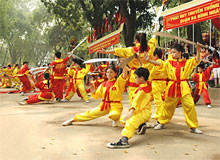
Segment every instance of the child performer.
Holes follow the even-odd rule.
[[[150,60],[148,56],[146,54],[146,60],[147,60],[151,63],[159,65],[162,65],[165,69],[168,75],[168,81],[169,79],[168,85],[166,89],[166,95],[163,110],[161,115],[158,119],[158,124],[153,128],[156,130],[161,129],[165,127],[165,124],[169,123],[175,111],[178,101],[181,100],[184,113],[186,122],[191,132],[195,133],[200,134],[203,132],[198,129],[198,125],[197,114],[195,109],[195,105],[191,94],[191,89],[188,83],[188,81],[193,69],[199,64],[200,60],[200,47],[201,46],[197,45],[197,54],[196,58],[190,59],[186,61],[181,60],[181,55],[183,52],[183,47],[179,44],[175,44],[172,48],[171,52],[172,54],[172,58],[168,59],[165,63],[158,62]]]
[[[82,62],[80,59],[74,58],[72,64],[73,67],[73,64],[75,68],[70,70],[69,74],[71,78],[72,76],[72,83],[71,81],[68,87],[66,96],[64,101],[70,101],[71,99],[74,95],[77,90],[78,89],[83,99],[87,102],[89,102],[89,98],[86,91],[85,92],[84,82],[84,78],[86,75],[90,70],[90,64],[86,64],[86,68],[81,68]]]
[[[19,71],[18,72],[17,77],[18,75],[18,77],[22,83],[22,87],[21,94],[27,93],[31,91],[32,87],[31,89],[31,83],[29,79],[30,71],[29,72],[28,62],[23,62],[23,64]]]
[[[52,84],[51,82],[49,73],[44,73],[44,77],[45,79],[46,80],[35,83],[35,86],[39,89],[41,93],[36,95],[31,95],[27,97],[29,98],[22,100],[24,101],[22,101],[18,103],[22,105],[29,104],[38,103],[44,101],[53,101],[54,96],[52,92]]]
[[[123,71],[123,75],[122,73],[116,80],[117,73],[115,67],[110,65],[106,73],[108,80],[104,82],[95,90],[95,86],[91,87],[91,96],[96,99],[102,98],[102,101],[99,106],[89,111],[76,115],[71,119],[66,121],[61,125],[65,126],[70,125],[74,122],[87,121],[92,120],[98,118],[107,114],[109,114],[109,118],[113,120],[113,126],[115,126],[117,120],[118,121],[121,115],[123,108],[123,106],[121,102],[122,100],[122,95],[124,91],[125,87],[125,85],[127,82],[127,71],[126,67]]]
[[[141,133],[144,134],[146,130],[146,125],[145,122],[147,122],[151,117],[151,100],[152,96],[151,89],[152,91],[151,84],[151,83],[147,81],[150,73],[147,69],[140,67],[142,68],[139,68],[134,72],[135,76],[135,80],[136,82],[139,86],[134,93],[132,99],[132,103],[129,109],[129,114],[124,117],[125,125],[125,126],[121,133],[122,137],[121,138],[118,142],[114,143],[108,143],[107,146],[109,148],[125,148],[129,147],[128,139],[130,139],[134,134],[136,129],[140,127],[145,128],[145,130]]]
[[[59,102],[63,99],[63,87],[65,82],[64,78],[64,74],[66,69],[66,64],[69,60],[71,56],[72,55],[70,55],[63,59],[61,59],[61,52],[56,52],[55,55],[55,59],[57,60],[55,60],[49,65],[52,66],[53,82],[53,91],[55,95],[56,101]],[[73,51],[72,52],[73,54]]]
[[[194,100],[195,104],[197,103],[200,97],[201,93],[203,93],[203,97],[204,101],[208,108],[211,108],[211,101],[209,97],[208,90],[208,86],[207,81],[209,80],[210,76],[213,66],[214,65],[209,66],[206,70],[204,70],[205,66],[204,63],[200,63],[197,68],[198,68],[198,73],[196,73],[196,68],[195,71],[192,75],[192,80],[197,83],[195,87],[196,87],[196,90],[194,96]]]
[[[167,79],[167,74],[162,66],[157,66],[159,65],[155,66],[155,69],[151,77],[152,77],[152,91],[154,99],[155,112],[154,117],[157,121],[157,119],[161,113],[161,109],[163,105],[162,95],[164,92],[166,87]],[[154,55],[153,60],[160,62],[162,62],[162,52],[161,50],[156,48],[154,52]]]

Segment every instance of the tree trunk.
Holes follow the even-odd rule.
[[[200,23],[196,23],[195,25],[194,23],[194,42],[204,43],[202,39],[202,35],[201,30]],[[193,25],[188,25],[187,28],[187,36],[189,40],[193,41]]]

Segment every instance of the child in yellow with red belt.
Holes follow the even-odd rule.
[[[166,88],[167,78],[167,74],[164,69],[163,67],[156,65],[153,74],[151,75],[152,79],[152,91],[154,99],[154,104],[155,108],[154,119],[156,119],[157,120],[160,115],[158,114],[161,114],[161,110],[163,106],[163,103],[162,96]],[[156,48],[154,52],[154,55],[153,60],[160,62],[162,62],[162,52],[161,50]]]
[[[192,80],[195,82],[197,82],[196,87],[195,85],[196,89],[194,96],[193,94],[195,104],[197,103],[200,97],[200,96],[202,92],[204,101],[208,108],[211,108],[211,101],[209,97],[208,90],[208,86],[207,81],[209,80],[211,72],[213,68],[213,65],[210,66],[204,71],[205,66],[204,63],[200,63],[197,68],[198,68],[198,73],[196,73],[196,68],[195,71],[192,76]]]
[[[129,113],[124,117],[125,125],[121,133],[122,137],[121,138],[118,142],[114,143],[108,143],[107,146],[109,148],[125,148],[129,147],[128,139],[129,139],[134,136],[136,129],[141,128],[142,132],[141,134],[145,133],[147,127],[145,123],[146,122],[151,118],[151,107],[152,89],[151,84],[148,80],[150,72],[145,68],[140,67],[142,68],[139,68],[134,72],[135,76],[135,80],[136,82],[139,86],[135,91],[132,97],[132,103],[129,109]]]
[[[178,101],[181,100],[186,122],[188,127],[189,127],[191,132],[198,134],[200,134],[203,132],[198,129],[198,124],[197,115],[194,102],[191,93],[191,89],[188,82],[191,74],[194,68],[199,64],[200,60],[200,47],[201,46],[197,45],[197,56],[194,58],[187,60],[183,60],[181,59],[181,55],[183,52],[183,48],[184,47],[179,44],[175,44],[172,48],[171,52],[173,57],[169,59],[165,62],[158,62],[150,60],[149,61],[149,57],[145,57],[147,58],[145,59],[151,63],[158,65],[162,65],[165,69],[168,75],[168,85],[166,88],[166,93],[165,100],[162,112],[160,117],[158,117],[158,124],[153,129],[157,130],[165,128],[165,124],[169,123],[175,111]]]
[[[74,69],[70,69],[68,73],[72,79],[72,81],[70,81],[67,91],[67,93],[65,97],[65,102],[70,101],[71,99],[74,95],[77,90],[78,89],[83,99],[87,102],[89,102],[89,98],[86,91],[85,92],[84,82],[84,78],[86,75],[90,70],[90,64],[86,64],[86,68],[81,68],[82,62],[80,59],[74,58],[72,63],[72,67],[73,65],[75,66]]]
[[[114,66],[109,66],[106,73],[108,80],[104,82],[95,90],[95,86],[91,87],[91,95],[94,99],[98,99],[102,98],[102,101],[99,106],[89,111],[79,114],[75,115],[72,119],[66,121],[61,125],[65,126],[70,125],[74,122],[88,121],[91,120],[98,118],[107,114],[109,114],[109,118],[113,120],[113,125],[115,125],[115,121],[118,121],[121,115],[123,108],[123,106],[121,102],[122,100],[122,95],[124,91],[125,87],[125,85],[127,82],[127,71],[126,67],[123,71],[123,75],[122,73],[116,80],[117,72]]]
[[[39,89],[41,93],[36,95],[31,95],[27,97],[29,98],[22,100],[24,101],[22,101],[18,103],[22,105],[29,104],[38,103],[44,101],[53,101],[54,97],[52,90],[52,82],[51,82],[49,73],[44,73],[44,77],[45,79],[46,80],[35,83],[35,86]]]

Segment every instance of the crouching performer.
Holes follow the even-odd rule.
[[[75,115],[72,119],[66,121],[61,125],[65,126],[70,125],[74,122],[79,122],[92,120],[98,118],[107,114],[109,114],[109,118],[113,120],[112,125],[115,126],[117,120],[118,121],[119,120],[123,109],[123,106],[121,102],[122,100],[122,95],[124,91],[126,82],[127,82],[127,69],[125,68],[124,67],[123,72],[116,80],[117,72],[114,66],[109,66],[106,73],[107,77],[108,80],[104,82],[95,90],[95,86],[91,86],[91,96],[95,99],[103,98],[102,99],[102,101],[99,106],[89,111],[79,114]]]
[[[146,130],[147,127],[145,122],[147,122],[151,117],[151,103],[152,95],[151,91],[152,91],[151,83],[148,81],[149,73],[148,69],[144,68],[140,67],[142,68],[138,68],[135,72],[134,71],[136,84],[140,86],[135,90],[135,91],[132,97],[132,101],[131,105],[129,109],[129,113],[123,119],[124,122],[125,120],[125,126],[122,131],[121,134],[122,136],[117,143],[108,143],[107,146],[109,148],[128,148],[129,146],[128,139],[129,139],[134,136],[134,134],[137,129],[142,132],[138,133],[140,134],[144,134]]]
[[[44,73],[44,78],[45,80],[35,83],[35,86],[40,89],[40,94],[34,95],[27,96],[29,97],[25,99],[24,100],[19,102],[19,104],[23,105],[28,104],[32,104],[41,102],[45,101],[48,102],[53,101],[54,97],[52,90],[52,82],[51,82],[49,73]]]

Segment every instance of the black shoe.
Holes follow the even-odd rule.
[[[147,128],[147,124],[146,123],[142,123],[138,128],[136,132],[138,135],[145,134]]]
[[[108,142],[107,147],[112,149],[117,148],[129,148],[130,146],[127,140],[128,140],[128,138],[125,142],[123,139],[123,138],[118,141],[119,142],[113,143],[109,143]]]
[[[56,102],[61,102],[61,99],[60,98],[56,98]]]

